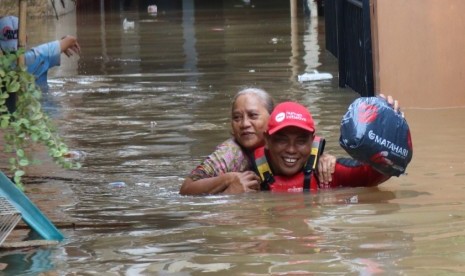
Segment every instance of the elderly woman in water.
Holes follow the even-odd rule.
[[[264,134],[267,128],[268,119],[274,107],[274,102],[270,95],[264,90],[256,88],[247,88],[238,92],[233,99],[232,104],[231,117],[232,137],[217,146],[214,152],[210,155],[186,177],[180,189],[180,194],[187,195],[213,194],[224,193],[232,194],[259,190],[261,179],[252,171],[253,165],[250,157],[254,150],[264,145]],[[332,170],[334,169],[335,157],[330,155],[325,155],[320,158],[318,175],[322,182],[330,181]]]

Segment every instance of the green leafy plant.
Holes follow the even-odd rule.
[[[22,178],[25,174],[25,167],[37,162],[39,160],[32,160],[30,152],[31,145],[37,143],[45,145],[47,147],[49,155],[53,158],[55,162],[65,168],[80,168],[80,163],[71,161],[73,159],[66,158],[68,153],[68,147],[62,140],[49,117],[43,112],[40,100],[42,96],[40,88],[36,86],[34,76],[27,72],[25,66],[16,66],[18,57],[25,52],[21,50],[14,54],[0,55],[0,128],[2,129],[5,141],[3,150],[8,155],[12,155],[8,158],[10,169],[13,174],[13,179],[17,186],[22,189],[24,188]],[[16,106],[15,110],[8,110],[7,101],[11,101],[16,95]]]

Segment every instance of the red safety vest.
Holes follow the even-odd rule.
[[[319,181],[315,176],[313,172],[318,164],[318,159],[324,149],[325,140],[319,137],[315,137],[312,147],[311,155],[309,159],[301,172],[291,177],[273,175],[267,160],[264,147],[259,148],[254,151],[254,159],[257,173],[260,177],[262,181],[261,186],[261,190],[270,190],[274,192],[287,192],[316,191],[321,188],[354,187],[370,187],[378,185],[390,178],[390,175],[385,175],[377,171],[369,165],[350,158],[338,158],[335,167],[335,171],[332,177],[332,182],[322,187],[320,187]]]

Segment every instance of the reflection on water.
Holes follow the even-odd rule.
[[[41,248],[36,250],[25,250],[13,253],[14,254],[5,254],[5,256],[1,258],[1,262],[9,265],[5,269],[1,271],[2,275],[35,275],[39,272],[51,270],[55,268],[54,262],[53,249],[43,249]]]
[[[32,19],[29,31],[30,45],[75,31],[83,48],[81,57],[63,61],[63,66],[50,72],[50,90],[44,99],[44,106],[56,121],[70,147],[88,153],[80,171],[60,172],[61,176],[68,177],[77,199],[75,205],[63,205],[66,213],[76,221],[76,229],[62,229],[68,238],[57,247],[0,253],[0,263],[7,263],[13,275],[31,275],[43,271],[55,271],[69,275],[152,275],[158,272],[194,275],[204,272],[235,275],[303,274],[374,275],[462,273],[465,222],[463,188],[465,174],[464,149],[458,146],[465,138],[463,127],[464,110],[405,110],[412,132],[415,154],[407,176],[392,179],[378,188],[337,190],[311,194],[278,195],[266,193],[231,196],[184,197],[177,194],[183,177],[222,141],[228,138],[230,99],[242,86],[253,85],[267,89],[278,101],[297,100],[310,108],[316,120],[319,134],[328,140],[327,150],[338,155],[344,154],[338,144],[340,119],[347,106],[357,95],[349,90],[337,88],[337,60],[324,49],[324,20],[316,17],[304,18],[298,1],[271,1],[269,6],[259,1],[231,1],[215,2],[216,7],[208,9],[194,1],[183,0],[167,6],[160,4],[156,17],[147,14],[142,8],[129,5],[94,1],[75,15],[68,15],[59,21]],[[297,75],[315,69],[336,75],[333,80],[300,84],[296,81]],[[122,23],[125,18],[136,23],[134,29],[123,30]],[[126,182],[124,187],[116,188],[108,184],[117,181]]]
[[[113,192],[112,199],[100,202],[101,208],[98,219],[82,212],[88,209],[84,206],[77,207],[81,216],[106,221],[116,217],[121,221],[138,223],[132,227],[120,229],[85,229],[75,231],[76,239],[64,247],[79,252],[76,257],[68,255],[69,271],[95,270],[101,272],[113,269],[118,271],[139,272],[146,275],[156,271],[193,273],[210,271],[234,275],[244,273],[257,273],[261,274],[297,271],[324,271],[338,273],[371,269],[367,265],[375,262],[378,267],[389,265],[384,271],[393,271],[395,260],[411,254],[411,235],[404,233],[383,219],[399,211],[399,204],[389,203],[396,196],[393,192],[370,189],[353,189],[322,193],[314,196],[306,194],[274,195],[268,193],[240,196],[183,197],[168,194],[155,196],[159,203],[157,207],[151,206],[153,195],[135,194],[121,198]],[[418,196],[405,190],[404,196]]]

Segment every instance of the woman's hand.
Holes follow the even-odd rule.
[[[259,191],[260,187],[260,183],[261,181],[258,175],[251,171],[244,172],[236,172],[226,173],[231,176],[229,181],[228,186],[223,193],[228,194],[236,194],[248,192],[254,192]]]
[[[320,184],[327,185],[331,182],[332,182],[332,175],[335,171],[336,161],[336,157],[330,154],[323,153],[319,158],[317,170],[318,174],[318,181],[319,179]]]
[[[387,96],[387,97],[383,94],[379,94],[380,97],[386,100],[391,105],[394,110],[394,111],[400,113],[404,118],[404,114],[400,109],[400,105],[398,101],[393,99],[394,98],[390,95]]]

